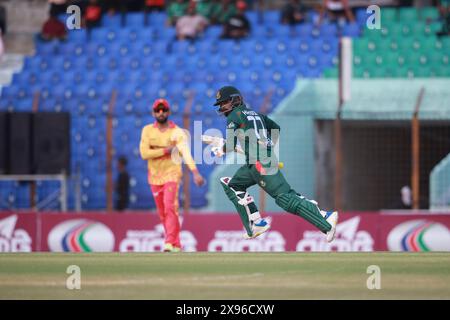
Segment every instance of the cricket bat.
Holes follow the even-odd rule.
[[[201,140],[206,144],[225,145],[225,139],[218,137],[206,135],[201,135]],[[235,150],[237,153],[245,155],[245,153],[241,146],[240,145],[236,145]],[[283,162],[279,162],[278,164],[278,168],[281,169],[284,167],[284,163]]]
[[[207,144],[224,145],[226,144],[225,139],[218,137],[206,135],[201,135],[202,142],[203,142]],[[240,145],[236,145],[235,150],[236,152],[242,154],[246,154]]]

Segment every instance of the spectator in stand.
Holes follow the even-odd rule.
[[[125,2],[126,10],[130,12],[138,12],[143,10],[144,5],[144,1],[142,0],[120,0],[124,2]]]
[[[165,0],[144,0],[145,23],[145,25],[148,25],[149,21],[149,13],[152,12],[157,11],[155,12],[160,12],[164,11],[165,7]]]
[[[301,23],[305,21],[306,13],[306,7],[302,4],[301,0],[289,0],[289,2],[282,8],[281,15],[281,23],[284,24],[293,25]]]
[[[48,2],[50,5],[50,10],[54,10],[53,11],[55,14],[57,16],[61,14],[65,14],[68,4],[67,5],[67,0],[48,0]]]
[[[323,0],[322,10],[321,10],[318,22],[320,24],[325,14],[327,15],[330,22],[337,22],[341,23],[342,21],[353,22],[355,21],[355,19],[351,9],[349,5],[349,0]]]
[[[165,7],[165,0],[145,0],[145,11],[147,12],[156,11],[160,11],[158,12],[164,11]]]
[[[396,198],[392,204],[390,208],[391,209],[400,209],[404,210],[408,209],[412,209],[412,192],[411,188],[407,185],[406,185],[401,188],[400,193],[400,197]]]
[[[442,23],[442,28],[437,34],[438,37],[446,36],[450,36],[450,0],[440,0],[438,6]]]
[[[6,29],[6,9],[2,6],[0,4],[0,32],[3,34],[5,34],[7,30]]]
[[[115,188],[117,197],[116,204],[116,210],[122,211],[128,207],[129,199],[129,175],[127,171],[127,161],[126,157],[122,156],[118,160],[118,169],[119,173],[117,179]]]
[[[197,13],[201,15],[207,19],[210,20],[212,15],[213,4],[212,0],[198,0],[196,6]]]
[[[213,7],[211,15],[211,23],[214,24],[224,24],[229,20],[231,16],[235,15],[236,11],[236,8],[234,4],[231,0],[215,0],[213,3]]]
[[[236,5],[237,9],[237,13],[235,15],[231,16],[229,20],[224,24],[224,30],[221,38],[234,39],[239,39],[247,37],[250,32],[251,27],[249,21],[245,15],[245,10],[247,6],[244,0],[239,0]]]
[[[208,24],[208,20],[204,17],[196,13],[196,6],[195,2],[191,2],[188,7],[187,11],[187,15],[185,15],[178,19],[176,26],[176,32],[178,40],[183,40],[188,39],[193,40],[197,38],[204,30]]]
[[[2,36],[3,33],[1,29],[0,30],[0,60],[1,62],[4,52],[4,46]]]
[[[102,8],[98,0],[89,0],[89,2],[85,9],[84,18],[84,23],[89,33],[91,29],[100,25],[102,14]]]
[[[188,5],[185,0],[176,0],[170,4],[167,10],[168,20],[168,25],[175,26],[179,18],[185,15],[186,11]]]
[[[57,18],[57,14],[58,10],[54,7],[51,7],[50,11],[50,15],[47,21],[44,24],[40,36],[41,39],[46,41],[57,40],[65,40],[67,36],[67,32],[64,23]]]
[[[107,13],[111,16],[122,11],[122,13],[125,9],[124,5],[121,1],[123,0],[106,0],[104,8]]]

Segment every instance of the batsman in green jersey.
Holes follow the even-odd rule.
[[[338,218],[338,211],[324,211],[319,208],[317,202],[310,200],[294,191],[279,170],[278,161],[274,152],[274,146],[277,142],[280,130],[280,126],[268,117],[252,110],[247,107],[239,90],[231,86],[224,86],[217,93],[215,106],[219,106],[218,113],[227,117],[227,138],[220,144],[213,146],[211,150],[217,156],[221,156],[225,153],[235,150],[238,140],[245,154],[246,162],[232,177],[221,177],[221,183],[227,196],[234,205],[239,214],[247,233],[246,238],[254,238],[270,229],[270,224],[260,214],[252,196],[248,195],[247,188],[257,184],[275,199],[276,204],[286,211],[303,218],[315,226],[326,235],[328,243],[334,240]]]

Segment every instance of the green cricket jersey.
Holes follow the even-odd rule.
[[[234,150],[238,140],[244,150],[247,164],[255,164],[257,160],[266,165],[272,156],[272,150],[275,143],[277,142],[280,130],[280,126],[268,117],[267,116],[249,109],[245,104],[243,104],[234,108],[227,116],[227,144],[224,149],[231,146]]]

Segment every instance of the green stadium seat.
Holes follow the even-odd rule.
[[[368,52],[373,52],[377,49],[376,44],[377,42],[373,40],[364,38],[360,38],[362,39],[358,39],[353,42],[353,51],[357,54],[364,54]]]
[[[384,56],[381,54],[376,54],[374,57],[374,64],[378,66],[383,65],[384,63]]]
[[[401,37],[397,38],[398,47],[398,51],[403,52],[408,52],[412,51],[414,39],[412,38],[406,38]]]
[[[373,66],[369,68],[368,67],[367,71],[369,75],[370,78],[375,78],[386,77],[386,72],[385,68],[378,66]]]
[[[381,8],[381,18],[382,24],[385,22],[396,21],[398,16],[398,13],[396,8]]]
[[[367,48],[369,52],[373,52],[377,51],[377,42],[379,41],[373,40],[369,40],[368,45],[367,43]]]
[[[398,42],[398,51],[404,52],[406,51],[415,52],[424,51],[422,50],[423,44],[423,38],[401,38],[397,40]]]
[[[428,59],[426,55],[418,52],[411,52],[407,55],[406,56],[406,62],[413,67],[423,65],[427,65],[428,61]]]
[[[429,52],[434,50],[441,51],[442,49],[442,43],[440,40],[433,36],[432,38],[431,36],[429,37],[423,38],[419,41],[421,41],[421,50],[424,52]]]
[[[383,26],[380,30],[376,29],[372,29],[372,30],[365,28],[364,34],[365,38],[376,40],[377,39],[384,38],[388,38],[389,36],[389,29],[384,27]]]
[[[439,77],[450,77],[450,68],[448,65],[447,67],[439,68],[437,71]]]
[[[440,39],[442,44],[442,49],[443,47],[444,51],[449,52],[450,50],[450,37],[443,37]]]
[[[429,60],[432,65],[436,67],[444,67],[449,66],[449,54],[445,52],[431,52],[429,55]]]
[[[382,55],[374,52],[372,53],[368,53],[361,55],[354,55],[354,64],[355,66],[364,65],[380,65],[384,62],[383,61]]]
[[[399,65],[400,67],[399,60],[399,54],[395,52],[388,52],[390,53],[386,53],[384,57],[384,65],[389,68],[397,68]]]
[[[411,8],[401,8],[399,12],[399,20],[402,21],[414,21],[418,20],[418,9],[410,7]]]
[[[408,37],[413,35],[413,30],[411,25],[409,24],[394,24],[396,25],[392,25],[388,30],[389,36],[392,37],[398,38],[401,37]]]
[[[358,39],[355,39],[353,42],[353,50],[355,54],[365,54],[368,50],[368,45],[370,40],[367,38],[362,38]]]
[[[404,66],[406,65],[408,58],[408,54],[406,53],[399,53],[398,55],[397,62],[399,67]]]
[[[394,69],[390,70],[392,71],[392,77],[401,78],[409,77],[408,76],[408,68],[403,66],[402,67],[398,67]]]
[[[324,72],[324,77],[327,78],[337,78],[338,76],[338,69],[336,68],[332,68],[330,69],[326,69]]]
[[[363,54],[359,54],[355,53],[353,56],[353,64],[356,66],[358,66],[363,64],[363,56],[364,56]]]
[[[397,74],[398,67],[396,66],[385,66],[384,69],[386,78],[387,77],[392,77],[390,78],[398,77]]]
[[[422,49],[423,43],[422,45],[423,41],[423,37],[421,38],[415,38],[412,40],[411,49],[415,51],[421,51]]]
[[[442,23],[440,22],[434,22],[427,25],[425,25],[424,30],[424,34],[427,36],[431,36],[436,35],[436,33],[442,30]]]
[[[376,49],[375,51],[378,52],[387,52],[391,51],[390,47],[390,43],[389,39],[386,39],[382,38],[380,39],[376,39],[378,40],[374,41]]]
[[[398,52],[400,47],[399,43],[397,39],[393,38],[394,39],[390,39],[389,47],[391,52]]]
[[[430,67],[430,76],[433,77],[439,77],[440,75],[440,70],[438,70],[442,68],[436,68],[432,67],[431,69]]]
[[[364,69],[362,74],[362,78],[370,78],[370,74],[369,70],[366,69],[368,68]]]
[[[362,78],[364,75],[364,69],[363,67],[355,66],[353,68],[353,77],[358,78]]]
[[[391,25],[388,29],[388,32],[390,37],[398,38],[402,37],[402,25],[398,24],[393,24],[395,25]]]
[[[413,69],[414,75],[414,77],[420,77],[424,78],[432,76],[431,75],[431,70],[430,68],[421,66],[422,67],[417,67]]]
[[[401,25],[401,35],[405,37],[413,36],[414,35],[413,28],[411,24],[405,24]]]
[[[425,31],[426,25],[424,22],[417,21],[415,22],[410,24],[409,26],[411,30],[413,36],[420,37],[424,35],[425,35]]]
[[[420,9],[420,16],[421,20],[427,21],[428,20],[438,20],[439,18],[439,12],[437,8],[435,7],[425,7]]]

